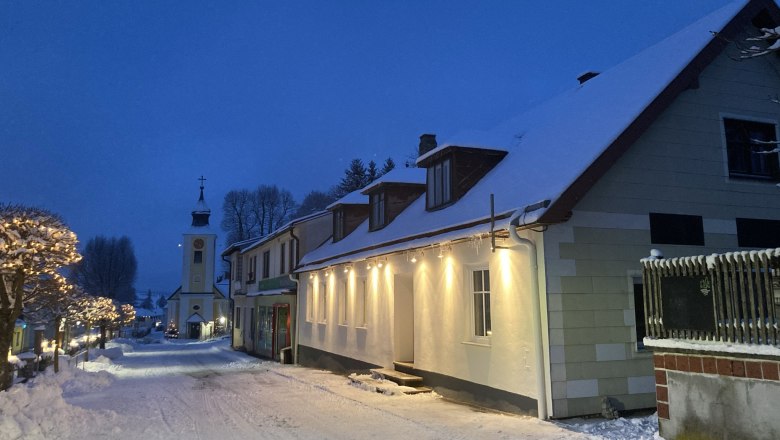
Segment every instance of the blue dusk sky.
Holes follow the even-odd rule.
[[[139,264],[137,290],[169,294],[180,284],[181,235],[189,226],[201,175],[206,176],[206,201],[212,210],[211,224],[218,230],[222,200],[228,190],[273,183],[290,190],[299,202],[312,189],[326,190],[338,182],[352,157],[380,163],[390,156],[400,165],[414,153],[421,133],[435,133],[442,142],[462,131],[486,130],[577,84],[576,77],[587,70],[603,71],[725,4],[727,0],[449,1],[56,1],[0,0],[0,202],[39,206],[61,214],[83,243],[97,235],[131,237]],[[219,252],[225,245],[220,230]]]

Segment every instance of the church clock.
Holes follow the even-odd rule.
[[[199,250],[203,248],[204,244],[204,242],[202,239],[198,238],[199,239],[194,240],[193,245],[194,248]]]

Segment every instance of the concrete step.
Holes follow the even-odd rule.
[[[416,387],[422,386],[423,380],[421,377],[386,368],[370,369],[373,376],[382,379],[391,381],[403,386]]]
[[[415,387],[403,386],[405,387],[387,386],[388,381],[379,379],[363,377],[350,376],[349,378],[352,382],[363,386],[382,394],[395,394],[399,392],[409,395],[432,392],[432,388],[421,386]]]

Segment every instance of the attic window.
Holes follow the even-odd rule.
[[[776,126],[770,123],[724,118],[724,127],[728,160],[728,169],[730,177],[773,180],[780,180],[780,174],[778,164],[778,155],[774,153],[763,153],[775,149],[776,133]]]
[[[379,229],[386,225],[386,197],[385,192],[381,191],[370,195],[370,206],[369,229],[371,231]]]
[[[451,157],[446,157],[441,160],[429,166],[427,170],[427,209],[434,209],[444,206],[452,201],[452,182],[451,161]]]
[[[333,242],[336,242],[344,238],[344,225],[345,221],[344,214],[344,209],[339,209],[333,210]]]

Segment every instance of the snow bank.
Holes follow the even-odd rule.
[[[89,354],[91,360],[96,360],[96,362],[98,358],[106,358],[110,360],[114,360],[119,358],[123,356],[124,353],[123,348],[124,347],[118,346],[108,348],[104,349],[99,349],[91,350]]]
[[[616,420],[594,419],[586,419],[578,418],[555,422],[557,425],[570,430],[587,434],[596,439],[622,440],[622,439],[645,440],[663,440],[658,434],[658,425],[657,414],[652,414],[654,415],[642,417],[620,418]]]
[[[113,381],[111,374],[94,374],[68,368],[67,363],[63,363],[60,373],[55,375],[51,369],[31,380],[26,384],[17,384],[7,391],[0,392],[0,431],[4,440],[12,440],[38,438],[60,438],[73,434],[83,437],[90,432],[90,426],[97,417],[111,418],[117,416],[111,411],[92,411],[68,404],[63,398],[63,391],[92,390],[103,388]]]

